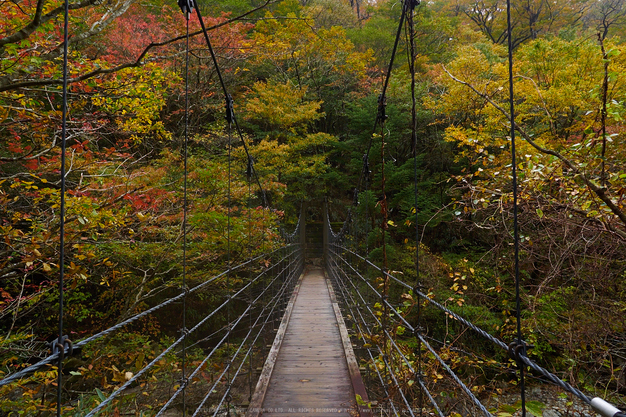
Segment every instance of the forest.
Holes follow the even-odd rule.
[[[328,203],[330,219],[338,228],[353,211],[369,229],[363,245],[371,262],[383,262],[381,246],[385,238],[385,262],[410,283],[416,279],[415,256],[419,253],[421,283],[432,296],[505,342],[515,338],[513,222],[506,3],[502,0],[425,0],[416,6],[401,34],[392,68],[388,69],[403,3],[395,0],[227,0],[199,3],[247,148],[225,121],[224,94],[195,14],[187,21],[175,2],[159,0],[70,0],[64,221],[65,327],[72,341],[88,337],[222,271],[227,264],[240,262],[281,246],[283,232],[294,228],[302,205]],[[519,224],[522,328],[531,358],[580,390],[626,405],[626,45],[626,0],[514,0],[511,9]],[[0,379],[50,354],[49,342],[56,338],[59,305],[63,27],[63,3],[58,0],[6,0],[0,4]],[[67,415],[86,415],[80,410],[119,386],[177,334],[172,310],[167,309],[70,358],[71,389],[81,393],[81,402],[64,404]],[[447,324],[445,317],[424,316],[450,363],[472,381],[478,394],[488,397],[515,389],[514,361],[490,359],[493,350]],[[56,367],[0,388],[0,415],[49,415],[56,406]],[[228,284],[221,281],[189,306],[191,316],[217,302]],[[385,76],[390,69],[384,133],[372,133]],[[370,189],[358,191],[359,206],[354,206],[354,188],[363,173],[363,155],[369,150]],[[105,415],[117,415],[133,401],[164,402],[139,390]],[[447,388],[436,370],[427,370],[427,383],[443,396]],[[150,377],[157,378],[161,369],[179,367],[177,355],[168,355]],[[264,194],[251,187],[247,151]],[[221,369],[217,362],[204,371],[210,380]],[[159,388],[173,390],[176,381],[165,381]],[[183,254],[187,284],[182,284]],[[546,382],[530,378],[530,385]]]

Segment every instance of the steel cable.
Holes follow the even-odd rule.
[[[68,52],[69,30],[69,0],[64,0],[63,54],[63,60],[62,75],[63,79],[62,94],[62,115],[61,138],[61,166],[60,170],[61,180],[60,200],[59,271],[59,302],[58,337],[57,342],[52,344],[52,352],[58,351],[57,380],[57,398],[56,411],[57,417],[61,417],[62,401],[63,365],[63,360],[65,355],[66,341],[63,334],[64,330],[64,290],[65,234],[65,218],[66,206],[65,202],[66,190],[66,150],[67,128],[68,102]]]
[[[228,341],[228,337],[236,327],[242,319],[250,314],[254,304],[249,304],[245,311],[240,315],[234,323],[228,323],[230,324],[223,328],[229,329],[218,343],[214,346],[210,352],[189,376],[189,380],[193,379],[206,363],[221,346],[224,342]],[[179,394],[178,390],[161,409],[155,417],[160,416],[173,402]],[[278,274],[265,288],[265,290],[257,297],[256,301],[268,291],[273,283],[278,279]],[[259,315],[257,319],[257,323],[262,316],[263,311],[268,307],[266,306]],[[274,300],[270,300],[271,303]]]
[[[73,345],[74,349],[80,348],[104,336],[108,335],[137,320],[151,314],[172,303],[181,300],[184,294],[182,293],[178,295],[160,303],[153,307],[145,311],[140,313],[85,339]],[[24,369],[0,380],[0,387],[16,381],[31,374],[48,365],[59,358],[59,353],[55,353]],[[251,264],[265,257],[269,257],[281,250],[285,248],[296,248],[299,244],[290,244],[270,252],[259,255],[232,268],[231,271],[235,271]],[[225,275],[225,271],[199,284],[188,291],[189,294],[196,292]],[[65,354],[69,353],[69,349],[66,347]]]
[[[400,393],[408,408],[409,413],[414,416],[411,406],[408,403],[405,396],[396,379],[391,365],[387,361],[388,354],[382,350],[378,344],[375,345],[385,365],[385,369],[389,371],[390,378],[394,381],[395,387]],[[371,339],[375,333],[367,325],[366,321],[359,310],[357,310],[366,329]],[[376,321],[379,327],[383,327],[381,322],[366,304],[365,305],[368,311]],[[363,302],[365,302],[361,294],[351,280],[350,282]],[[385,391],[390,402],[393,406],[393,402],[385,383]],[[339,266],[338,269],[346,275],[344,271]],[[350,295],[351,299],[354,304],[354,298]],[[384,332],[388,335],[385,329]],[[351,311],[353,310],[349,307]]]
[[[436,359],[446,370],[455,381],[466,394],[472,402],[488,416],[492,416],[491,415],[484,406],[469,389],[458,377],[452,370],[437,354],[423,338],[419,333],[415,335],[422,341],[429,351],[431,351]],[[366,305],[367,309],[379,325],[382,325],[381,321],[378,318],[374,312]],[[352,281],[351,283],[359,295],[360,293]],[[406,321],[404,322],[410,327],[413,332],[415,332]],[[365,279],[359,274],[357,275],[363,280]],[[389,336],[390,340],[391,338],[389,334],[387,334]],[[363,301],[365,300],[361,297]]]
[[[390,397],[386,382],[385,381],[378,368],[378,367],[374,366],[374,370],[375,370],[380,382],[383,389],[386,397]],[[370,335],[372,334],[364,319],[359,310],[359,314],[361,316],[364,326],[367,330]],[[371,349],[367,349],[368,355],[372,364],[374,364],[375,360],[370,350]],[[390,404],[395,414],[395,415],[399,415],[392,401]],[[360,334],[364,334],[364,333],[360,326],[358,320],[356,323]],[[379,353],[382,357],[383,354],[379,346],[376,346]],[[347,291],[343,287],[339,287],[341,292]],[[352,313],[353,313],[353,317],[356,317],[353,312],[351,308],[350,308]]]
[[[385,275],[404,287],[414,292],[413,293],[426,300],[433,305],[453,318],[471,329],[508,352],[508,345],[493,336],[484,330],[480,328],[436,301],[432,299],[418,289],[414,288],[395,277],[386,271]],[[357,254],[354,254],[364,262],[373,267],[379,269],[375,264]],[[353,253],[348,249],[341,246],[341,249]]]
[[[427,300],[436,307],[453,318],[484,337],[488,340],[504,349],[508,352],[509,348],[506,344],[457,314],[453,312],[444,306],[431,299],[420,291],[413,289],[407,284],[389,274],[387,275],[394,280],[394,281],[408,289],[412,289],[414,293]],[[591,406],[591,399],[581,391],[570,384],[562,380],[552,373],[538,365],[524,354],[520,354],[519,357],[522,362],[533,370],[564,390],[574,395],[587,404]],[[371,266],[377,269],[379,268],[372,263],[344,247],[339,248],[353,254]],[[410,329],[412,328],[409,323],[403,320],[404,324]],[[341,260],[352,268],[354,267],[350,264],[348,264],[345,259]],[[335,256],[338,256],[336,251],[334,251]],[[359,273],[355,269],[355,273]]]
[[[420,386],[422,390],[427,396],[429,400],[433,406],[435,410],[440,417],[444,417],[444,415],[430,392],[423,382],[423,381],[420,375],[417,379],[417,381]],[[361,318],[361,322],[363,322],[370,335],[373,334],[369,328],[366,324],[366,321],[358,309],[357,311]],[[359,333],[364,334],[358,322],[356,323],[359,328]],[[363,296],[357,291],[361,300],[365,302]],[[348,307],[354,318],[354,313],[351,307],[349,305]],[[406,362],[409,366],[410,368],[410,363]],[[367,310],[372,314],[371,310]],[[351,295],[350,298],[354,301]],[[339,268],[342,272],[344,271],[340,268]],[[407,360],[403,355],[405,361]],[[422,410],[420,407],[420,413]],[[336,264],[337,268],[339,266]],[[344,273],[346,276],[348,275]]]
[[[380,110],[382,105],[383,107],[386,100],[386,93],[389,83],[398,46],[400,39],[408,5],[409,0],[402,0],[402,10],[399,23],[397,29],[391,56],[387,69],[381,92],[378,99],[379,109],[374,126],[372,135],[370,139],[366,153],[364,155],[364,161],[368,161],[373,141],[373,136],[380,120]],[[364,175],[363,171],[358,181],[356,191],[360,190],[361,185]]]
[[[271,310],[270,310],[262,327],[258,334],[260,335],[265,326],[270,320],[272,318],[272,314],[276,306],[280,301],[281,295],[283,294],[285,286],[283,286],[280,291],[275,294],[269,301],[264,308],[264,311],[267,307],[267,305],[273,302],[274,303]],[[200,403],[193,415],[195,417],[200,411],[217,385],[221,380],[221,379],[227,371],[227,368],[222,373],[216,380],[214,384],[208,391],[206,395]],[[269,290],[271,286],[267,285],[267,290]],[[228,363],[226,368],[231,367],[230,366],[230,363]],[[262,317],[260,314],[257,320],[258,320]]]
[[[417,380],[420,386],[428,396],[430,401],[439,415],[442,417],[444,417],[443,412],[439,409],[438,405],[423,382],[421,375],[419,372]],[[377,318],[373,312],[372,312],[360,291],[359,292],[357,288],[351,280],[349,280],[359,297],[364,304],[370,314],[377,320]],[[397,345],[391,336],[390,338],[393,344],[401,355],[404,361],[409,367],[414,374],[415,372],[410,364],[410,363],[403,353],[402,353]],[[365,324],[365,319],[358,309],[362,322]],[[343,272],[343,271],[335,261],[335,265],[339,270]],[[368,330],[368,334],[372,334],[367,325],[365,325]],[[354,299],[350,294],[350,297],[354,304]],[[344,276],[348,277],[347,276],[344,271]],[[350,308],[350,309],[352,313],[352,309]],[[421,410],[421,404],[420,407]]]
[[[521,350],[521,354],[525,353],[526,345],[522,339],[521,322],[521,307],[519,257],[519,246],[518,201],[517,169],[515,139],[515,122],[513,64],[512,30],[511,19],[511,0],[506,0],[508,59],[509,100],[510,119],[510,130],[511,158],[512,162],[511,166],[512,180],[514,236],[514,276],[515,284],[517,345]],[[522,417],[526,417],[525,381],[524,374],[524,368],[518,359],[517,362],[519,375]]]
[[[122,392],[132,384],[149,369],[151,368],[161,359],[175,347],[183,341],[185,334],[179,338],[145,367],[139,371],[124,384],[120,387],[88,414],[84,417],[91,417],[100,411]],[[188,332],[189,335],[194,332],[199,328],[218,312],[230,303],[231,299],[227,299],[227,300],[206,316],[192,328]],[[252,283],[249,283],[239,290],[238,293],[242,292]],[[255,281],[263,275],[263,273],[255,278]]]
[[[242,359],[238,368],[229,383],[229,388],[224,394],[213,415],[215,416],[223,403],[224,399],[229,396],[232,385],[236,379],[241,370],[246,359],[250,354],[254,345],[258,339],[262,330],[263,330],[269,321],[270,314],[257,334],[255,338],[250,345],[248,350]],[[281,288],[280,294],[277,294],[277,301],[272,308],[272,312],[278,303],[281,299],[287,293],[286,288],[293,288],[293,281],[296,275],[292,273],[289,278]],[[251,333],[250,331],[240,346],[239,351]],[[238,353],[236,353],[231,361],[232,363],[238,354]]]
[[[415,242],[416,246],[415,259],[415,288],[421,287],[420,276],[420,268],[419,248],[420,244],[418,214],[418,184],[417,149],[417,128],[416,93],[415,48],[414,17],[414,5],[407,16],[408,36],[408,41],[409,67],[411,78],[411,129],[413,153],[414,195],[415,225]],[[419,348],[417,358],[417,374],[421,375],[421,369],[422,355],[421,348]],[[421,303],[417,303],[417,331],[420,331],[421,307]],[[423,397],[421,394],[419,398],[420,410],[420,416],[423,415],[422,411]]]
[[[187,264],[187,206],[188,158],[188,138],[189,116],[189,27],[190,13],[185,13],[186,23],[186,43],[185,66],[185,96],[184,129],[184,185],[183,208],[183,253],[182,308],[182,332],[183,336],[182,351],[182,370],[183,392],[182,404],[183,408],[183,417],[186,416],[186,405],[185,386],[184,382],[186,379],[186,353],[187,349],[186,344],[187,333],[186,324],[186,318],[187,284],[186,280]]]

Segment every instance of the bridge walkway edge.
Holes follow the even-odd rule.
[[[322,268],[306,269],[294,289],[253,395],[246,416],[250,417],[293,416],[371,416],[371,409],[356,404],[355,392],[366,402],[367,396],[347,330],[336,300],[332,285]]]

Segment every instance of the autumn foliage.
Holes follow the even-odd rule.
[[[225,124],[223,93],[195,16],[191,15],[189,69],[186,73],[186,21],[174,3],[88,0],[74,3],[70,15],[65,234],[66,330],[77,341],[150,307],[181,289],[185,119],[188,123],[188,280],[198,283],[232,263],[265,252],[281,243],[278,220],[294,225],[302,203],[329,201],[332,221],[343,221],[353,203],[354,187],[363,172],[363,155],[372,142],[370,190],[360,190],[360,204],[353,209],[356,225],[368,231],[361,248],[374,261],[380,260],[381,138],[371,133],[399,13],[394,2],[273,1],[240,19],[237,14],[261,6],[253,1],[228,1],[206,13],[205,21],[265,196],[247,181],[247,156],[239,139]],[[626,276],[626,48],[621,37],[626,24],[626,6],[619,0],[573,2],[534,0],[514,7],[514,90],[519,184],[524,333],[536,347],[530,354],[585,391],[604,391],[618,400],[626,395],[624,299]],[[385,137],[389,262],[407,278],[415,275],[413,259],[418,247],[425,258],[424,282],[458,311],[471,317],[504,340],[513,338],[511,229],[512,225],[511,167],[505,22],[501,0],[440,0],[419,5],[413,18],[416,47],[410,51],[407,32],[403,33],[389,86]],[[55,337],[58,317],[62,36],[62,2],[29,0],[0,3],[0,378],[48,354],[47,343]],[[86,349],[71,369],[90,392],[83,401],[91,404],[123,383],[125,372],[134,372],[177,332],[172,311],[135,323],[120,340]],[[457,352],[453,340],[466,341],[478,356],[493,353],[440,318],[432,317],[431,336],[440,341],[457,367],[470,374],[485,397],[512,380],[504,369],[489,360],[480,362]],[[21,406],[29,416],[51,409],[54,367],[16,385],[0,388],[0,410],[6,414]],[[416,68],[416,150],[412,144],[410,66]],[[191,308],[199,311],[216,303],[225,290],[221,283]],[[418,205],[413,200],[413,158],[418,158]],[[179,362],[174,354],[164,360],[162,370]],[[420,225],[421,246],[414,241],[415,221]],[[189,110],[185,115],[185,80],[188,84]],[[435,377],[430,386],[446,383]],[[68,401],[67,412],[79,405]],[[406,334],[406,347],[415,342]]]

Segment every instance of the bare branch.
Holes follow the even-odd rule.
[[[182,35],[162,42],[153,42],[148,45],[136,59],[134,62],[128,62],[112,68],[105,69],[101,68],[91,71],[80,76],[68,79],[68,84],[79,82],[101,75],[111,74],[127,68],[133,68],[143,66],[145,57],[153,48],[164,46],[186,39],[186,35]],[[0,92],[14,90],[25,87],[57,85],[62,85],[63,80],[59,79],[41,79],[16,82],[9,80],[0,78]],[[207,28],[208,31],[214,30],[244,18],[249,15],[264,8],[276,0],[266,0],[263,4],[241,15]],[[202,34],[201,30],[189,34],[190,38]],[[97,0],[87,0],[94,3]]]
[[[586,186],[599,198],[607,205],[614,215],[618,217],[625,227],[626,225],[626,215],[607,194],[607,188],[594,184],[580,168],[580,167],[557,151],[543,147],[536,143],[526,131],[518,124],[514,123],[515,130],[519,132],[523,139],[541,153],[551,155],[562,161],[570,170],[581,178]],[[501,106],[496,103],[487,95],[477,90],[474,86],[467,82],[461,80],[454,76],[442,65],[444,70],[452,80],[468,87],[475,93],[491,104],[494,108],[501,112],[511,123],[510,115]],[[626,232],[614,230],[623,237],[626,237]]]
[[[40,26],[46,23],[64,11],[64,6],[60,6],[54,9],[42,16],[42,11],[45,1],[43,0],[38,0],[34,17],[31,22],[19,31],[9,36],[0,39],[0,50],[7,44],[18,42],[27,38]],[[100,0],[86,0],[79,3],[73,3],[69,5],[69,10],[75,10],[87,7],[95,4]]]

